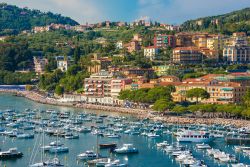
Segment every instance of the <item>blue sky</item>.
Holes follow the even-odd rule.
[[[166,23],[179,24],[189,19],[193,19],[205,16],[217,15],[248,7],[250,7],[250,0],[0,0],[0,2],[5,2],[16,5],[20,7],[27,7],[31,9],[38,9],[44,11],[49,11],[71,17],[80,23],[87,23],[85,22],[94,23],[105,20],[118,21],[132,21],[139,18],[145,17],[149,18]]]

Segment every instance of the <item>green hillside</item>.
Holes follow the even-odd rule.
[[[5,3],[0,3],[0,35],[11,34],[15,34],[20,32],[20,31],[33,29],[32,28],[32,27],[37,26],[43,26],[48,25],[52,23],[56,23],[73,25],[77,25],[78,23],[70,18],[68,17],[61,16],[60,14],[54,14],[50,12],[45,13],[38,10],[32,10],[25,8],[20,8],[16,6],[9,5]]]
[[[191,20],[187,21],[182,24],[182,30],[185,31],[204,31],[212,33],[217,33],[230,34],[234,32],[245,32],[250,35],[250,8],[246,8],[241,10],[236,11],[226,14],[215,16],[200,18],[199,18],[195,20]]]

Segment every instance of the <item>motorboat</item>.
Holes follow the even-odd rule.
[[[52,161],[48,161],[36,163],[31,165],[28,166],[30,167],[63,167],[64,165],[60,163],[59,159],[58,158],[54,158]]]
[[[118,160],[114,160],[114,161],[109,163],[104,166],[107,167],[127,167],[127,164],[120,163],[120,161]]]
[[[77,134],[70,133],[66,133],[64,137],[66,138],[64,139],[78,139],[79,137],[79,135]]]
[[[51,153],[62,153],[69,152],[69,148],[64,146],[56,146],[49,149],[50,154]]]
[[[30,139],[34,138],[34,134],[27,134],[23,133],[25,134],[20,134],[16,136],[18,139]]]
[[[82,153],[78,155],[77,154],[77,159],[84,160],[92,160],[97,158],[99,156],[97,154],[92,151],[85,151],[87,152]]]
[[[147,136],[150,138],[157,138],[161,136],[155,133],[149,133]]]
[[[109,138],[120,138],[121,136],[117,134],[110,134],[106,136]]]
[[[207,144],[203,143],[201,144],[196,144],[197,149],[211,149],[211,146]]]
[[[187,130],[188,131],[179,132],[177,135],[177,141],[182,142],[192,142],[207,143],[213,141],[215,139],[213,135],[210,135],[210,133],[203,131],[200,132]]]
[[[114,152],[120,154],[127,154],[134,153],[138,153],[138,149],[132,146],[134,145],[130,144],[123,144],[123,147],[115,149]]]
[[[0,159],[2,160],[6,159],[21,158],[23,155],[23,153],[18,151],[17,148],[11,148],[7,151],[4,151],[0,152]]]
[[[158,146],[156,147],[163,148],[167,146],[169,146],[168,142],[166,141],[164,141],[160,143],[155,144]]]

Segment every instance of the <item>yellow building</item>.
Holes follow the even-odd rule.
[[[187,98],[185,93],[189,90],[196,88],[200,88],[205,90],[210,94],[210,98],[208,99],[199,99],[202,103],[223,104],[235,103],[239,103],[242,101],[242,97],[244,96],[247,89],[247,88],[240,83],[232,82],[219,82],[218,80],[210,78],[206,76],[201,78],[193,79],[189,79],[182,82],[182,84],[176,86],[176,92],[172,93],[173,99],[175,102],[190,101],[195,103],[196,99]]]
[[[207,45],[206,47],[211,50],[222,50],[224,45],[224,43],[222,37],[218,36],[213,37],[207,38]]]
[[[88,68],[88,72],[92,74],[97,73],[98,73],[102,70],[107,70],[109,66],[110,66],[112,61],[111,59],[107,57],[102,57],[100,58],[96,55],[98,54],[94,54],[93,58],[91,60],[92,65],[89,67]]]

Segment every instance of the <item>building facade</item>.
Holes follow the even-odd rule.
[[[176,42],[175,37],[174,35],[158,34],[156,36],[155,34],[154,41],[154,46],[157,48],[165,48],[169,47],[174,48],[176,46]]]
[[[98,73],[94,74],[89,77],[91,78],[85,78],[84,83],[84,87],[85,95],[88,97],[100,97],[98,98],[106,97],[110,97],[111,95],[111,85],[112,75],[111,75],[106,71],[101,71]]]
[[[121,91],[126,89],[126,85],[130,85],[132,83],[132,79],[123,78],[119,79],[119,78],[117,79],[112,79],[111,82],[111,97],[116,98],[120,95],[119,94]]]
[[[199,64],[203,62],[203,55],[198,48],[194,47],[179,47],[174,49],[173,52],[172,62],[178,64]]]
[[[197,99],[187,98],[186,95],[187,91],[196,88],[200,88],[205,90],[209,93],[210,97],[207,99],[198,99],[203,103],[217,104],[221,104],[240,103],[242,100],[242,98],[245,94],[247,89],[248,88],[240,83],[234,82],[230,82],[226,81],[226,82],[215,79],[212,77],[206,76],[204,77],[193,79],[188,79],[184,81],[179,85],[176,85],[176,92],[172,93],[173,99],[173,100],[177,102],[188,101],[195,102],[196,100]]]
[[[159,49],[153,46],[148,47],[144,48],[144,56],[149,59],[152,60],[154,60],[159,53]]]
[[[112,60],[110,58],[106,57],[98,57],[97,53],[96,55],[95,53],[93,57],[91,60],[92,65],[88,67],[88,72],[92,74],[98,73],[102,70],[107,70],[108,68],[111,64]]]
[[[33,60],[34,65],[34,69],[37,75],[38,74],[43,74],[45,70],[45,66],[48,64],[48,60],[46,58],[38,57],[34,57]]]
[[[225,46],[223,50],[223,57],[226,62],[236,64],[246,63],[250,63],[250,47],[248,46]]]
[[[135,68],[126,68],[128,69],[123,69],[122,73],[126,76],[134,75],[135,76],[143,76],[147,74],[149,77],[153,76],[154,72],[154,71],[153,69],[149,69]]]

